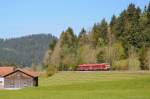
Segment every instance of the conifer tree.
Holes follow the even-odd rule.
[[[79,32],[78,41],[79,46],[82,46],[88,44],[88,35],[86,34],[86,30],[83,28],[82,27],[80,34]]]
[[[108,42],[107,34],[108,32],[108,25],[105,19],[104,19],[100,22],[102,23],[94,24],[92,31],[92,35],[91,36],[93,37],[91,37],[93,45],[93,46],[97,46],[97,44],[100,38],[102,38],[103,39],[105,44],[109,43]]]

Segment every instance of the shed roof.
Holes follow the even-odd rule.
[[[28,69],[16,69],[13,67],[0,67],[0,76],[4,76],[2,77],[15,73],[16,71],[20,71],[30,76],[34,77],[38,77],[38,73]]]
[[[0,75],[3,76],[4,76],[14,71],[14,68],[12,67],[0,67]]]
[[[18,69],[23,72],[24,72],[24,73],[29,75],[33,77],[38,77],[39,74],[38,73],[28,69]]]

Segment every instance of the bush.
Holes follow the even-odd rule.
[[[125,50],[121,43],[114,43],[112,47],[113,47],[113,51],[112,52],[113,56],[115,59],[116,60],[124,59],[125,57]]]
[[[117,61],[114,61],[112,65],[112,69],[115,70],[128,70],[128,64],[127,60],[121,60]]]
[[[129,58],[128,60],[129,70],[140,70],[140,66],[141,64],[138,58]]]
[[[48,77],[54,75],[56,73],[56,69],[55,66],[52,65],[48,65],[47,71],[47,75]]]
[[[150,71],[150,47],[149,50],[147,52],[147,61],[146,59],[148,68]]]
[[[128,57],[128,62],[129,70],[140,70],[140,67],[141,63],[139,59],[139,53],[138,53],[136,48],[132,46],[131,47],[128,52],[129,58]]]
[[[148,70],[149,69],[150,71],[150,48],[142,47],[140,51],[140,58],[139,59],[141,63],[141,69],[144,70]]]

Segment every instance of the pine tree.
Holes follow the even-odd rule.
[[[107,34],[108,32],[108,25],[105,19],[104,19],[100,22],[102,23],[94,24],[92,31],[92,33],[91,37],[92,35],[91,39],[93,40],[91,40],[93,44],[93,46],[95,46],[96,47],[99,40],[101,37],[103,39],[105,44],[109,43],[108,42]]]
[[[65,46],[63,45],[70,47],[74,47],[76,43],[76,37],[74,33],[72,28],[69,27],[64,33],[63,31],[60,38],[61,42],[61,46]]]
[[[147,14],[148,24],[150,24],[150,2],[147,9]]]
[[[93,29],[92,27],[91,38],[92,46],[96,47],[99,36],[100,38],[100,33],[99,22],[98,24],[94,24]]]
[[[150,1],[147,8],[147,11],[150,12]]]
[[[80,33],[78,37],[78,42],[79,46],[82,46],[88,44],[88,35],[86,34],[86,30],[83,28],[82,28]]]
[[[114,14],[111,19],[110,26],[111,27],[115,25],[116,23],[116,16]]]
[[[107,44],[108,42],[108,37],[107,39],[108,31],[108,24],[105,19],[103,19],[100,26],[101,30],[101,37],[103,38],[105,43]]]
[[[86,30],[83,28],[82,28],[80,33],[79,34],[78,38],[80,38],[78,39],[82,38],[83,35],[86,35]]]
[[[127,22],[126,15],[127,17],[127,12],[125,9],[124,12],[123,10],[119,16],[116,21],[118,21],[116,23],[115,32],[116,33],[114,33],[116,38],[121,41],[123,42],[123,38],[125,29],[125,25]]]
[[[109,29],[108,34],[110,34],[111,37],[107,37],[109,38],[109,43],[111,38],[111,44],[115,42],[116,40],[115,33],[117,32],[116,27],[117,23],[117,19],[115,15],[113,15],[111,19],[110,26],[109,24],[109,28],[108,31]]]
[[[150,25],[150,2],[148,6],[148,7],[145,8],[146,12],[145,10],[141,19],[142,32],[144,41],[143,42],[143,46],[150,47],[150,27],[149,29]]]
[[[137,48],[140,48],[142,45],[141,41],[142,42],[143,40],[141,30],[140,24],[139,20],[140,20],[141,11],[139,7],[136,8],[134,4],[131,4],[129,5],[127,10],[123,11],[119,17],[118,22],[117,20],[117,24],[116,31],[117,29],[116,36],[117,37],[123,42],[125,48],[127,49],[131,46],[133,46]]]
[[[53,51],[56,45],[57,41],[57,39],[52,41],[51,41],[49,45],[49,49]]]
[[[61,65],[63,70],[69,70],[67,69],[71,70],[75,68],[73,67],[76,66],[76,61],[75,56],[76,58],[77,45],[77,41],[75,33],[74,33],[72,28],[69,27],[65,32],[62,32],[60,39],[60,48],[61,50],[59,55],[61,59]]]
[[[103,51],[100,51],[97,55],[96,57],[97,61],[96,59],[97,63],[105,63],[105,60],[104,55],[105,55]]]

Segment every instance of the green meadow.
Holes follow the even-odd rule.
[[[150,99],[150,72],[146,71],[132,72],[127,71],[121,72],[100,72],[96,71],[98,72],[59,72],[52,76],[53,77],[46,78],[48,77],[42,77],[42,75],[39,79],[39,87],[33,88],[29,88],[18,90],[0,90],[0,99]]]

